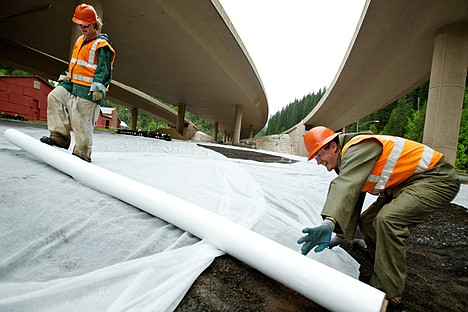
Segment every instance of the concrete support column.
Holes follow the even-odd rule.
[[[217,140],[218,132],[218,122],[215,122],[214,124],[213,139],[216,143]]]
[[[185,139],[190,140],[194,134],[195,132],[194,125],[193,123],[189,123],[187,127],[183,129],[184,134],[183,135]]]
[[[254,136],[254,132],[253,127],[254,126],[250,125],[250,132],[249,137],[251,140]]]
[[[227,142],[228,134],[227,130],[224,130],[223,139],[223,143],[226,143]]]
[[[308,154],[305,148],[303,138],[307,131],[306,128],[307,127],[303,124],[297,124],[291,131],[287,133],[290,137],[292,141],[292,154],[300,156],[308,156]]]
[[[112,111],[112,115],[111,128],[116,129],[118,128],[118,109],[116,108]]]
[[[179,134],[183,135],[183,131],[185,119],[185,115],[186,105],[185,103],[179,103],[178,108],[178,113],[176,125],[176,130]]]
[[[130,126],[130,130],[136,130],[137,126],[138,112],[138,108],[133,108],[131,111],[131,117]]]
[[[233,135],[232,139],[233,145],[238,145],[240,142],[240,136],[242,121],[242,116],[243,106],[241,105],[236,105],[235,116],[234,127],[233,131]]]
[[[434,40],[434,47],[425,125],[423,143],[444,154],[450,163],[455,164],[458,138],[467,72],[468,62],[468,24],[455,24],[446,26],[440,29]]]

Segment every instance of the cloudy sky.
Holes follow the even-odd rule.
[[[219,0],[224,8],[246,47],[259,73],[266,91],[269,104],[269,115],[273,114],[291,102],[331,84],[339,68],[350,43],[365,4],[365,0]]]

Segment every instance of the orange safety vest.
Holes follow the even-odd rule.
[[[115,57],[115,52],[107,40],[98,38],[91,42],[83,46],[85,36],[81,35],[77,40],[74,46],[71,61],[70,61],[68,74],[71,82],[85,86],[91,86],[93,81],[97,66],[98,58],[96,52],[98,49],[106,46],[110,48],[114,55],[111,62],[111,68],[112,70]],[[107,86],[106,90],[108,90]]]
[[[401,183],[414,174],[426,171],[434,167],[444,155],[423,144],[398,137],[379,135],[357,135],[348,142],[343,148],[341,154],[341,159],[348,148],[366,139],[376,139],[381,143],[383,148],[381,155],[374,166],[361,191],[377,195],[386,189],[389,189]]]

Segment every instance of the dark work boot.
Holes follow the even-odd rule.
[[[90,163],[91,162],[91,158],[84,156],[76,154],[77,153],[71,153],[74,155],[85,161]]]
[[[39,140],[42,142],[52,146],[57,146],[57,144],[54,140],[49,137],[45,136],[44,136]]]
[[[61,148],[68,149],[68,147],[63,145],[64,144],[59,144],[58,142],[51,138],[46,136],[44,136],[39,140],[44,143],[52,146],[56,146]]]
[[[52,146],[56,146],[61,148],[68,149],[70,145],[70,141],[72,140],[63,137],[63,136],[56,133],[51,133],[50,137],[44,136],[40,139],[40,141],[47,144]]]
[[[50,138],[54,140],[56,142],[58,147],[62,148],[67,149],[69,148],[71,143],[71,139],[70,135],[66,136],[63,136],[63,135],[56,132],[51,132]]]

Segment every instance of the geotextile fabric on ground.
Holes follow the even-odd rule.
[[[223,252],[177,227],[121,201],[92,189],[44,163],[0,137],[0,177],[1,181],[0,214],[0,310],[17,311],[124,311],[166,311],[175,309],[193,282],[213,260]],[[321,223],[320,211],[330,182],[335,176],[303,158],[297,158],[298,162],[290,164],[270,164],[229,159],[192,142],[170,141],[120,135],[97,131],[94,135],[92,160],[94,164],[181,198],[223,216],[294,250],[301,250],[296,243],[303,227]],[[317,254],[311,252],[309,256],[354,277],[358,276],[358,264],[340,247]],[[49,132],[45,128],[26,123],[0,121],[0,133],[9,128],[15,128],[38,139]]]

